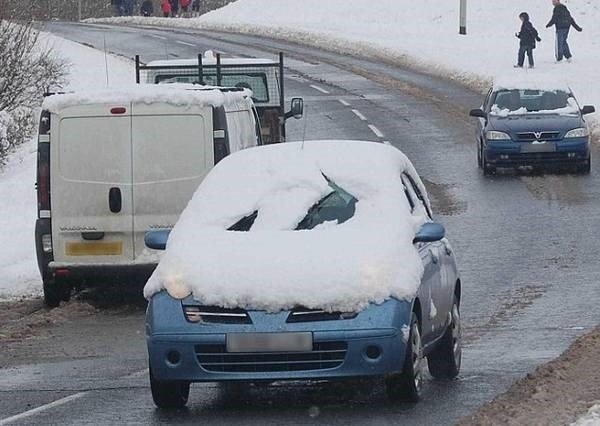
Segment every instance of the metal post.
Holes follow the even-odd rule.
[[[280,109],[282,116],[280,116],[281,141],[284,141],[286,136],[285,127],[285,110],[284,87],[284,56],[283,52],[279,52],[279,77],[280,83],[279,81],[280,95]]]
[[[199,83],[200,85],[204,85],[203,76],[203,61],[202,54],[198,54],[198,75]]]
[[[78,0],[78,21],[81,22],[82,20],[82,0]]]
[[[136,80],[136,84],[140,84],[140,57],[139,55],[135,55],[135,66]]]
[[[464,35],[468,34],[467,33],[467,0],[460,0],[460,17],[459,30],[459,34]]]
[[[221,86],[222,82],[221,65],[221,54],[219,53],[217,53],[216,58],[216,70],[217,82],[217,86]]]

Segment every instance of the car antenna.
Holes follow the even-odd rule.
[[[303,119],[304,123],[302,139],[301,150],[305,149],[304,148],[305,141],[306,137],[307,123],[307,117],[306,119],[308,108],[305,107],[304,112]]]
[[[104,34],[103,33],[104,52],[105,66],[106,78],[106,82],[107,88],[109,85],[109,76],[108,65],[107,52],[106,39],[106,35]]]

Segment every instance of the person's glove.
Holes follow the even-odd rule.
[[[577,29],[578,32],[582,32],[583,31],[583,27],[582,29],[581,27]]]
[[[519,38],[519,33],[515,33],[515,37]]]
[[[542,42],[542,39],[539,37],[537,37],[537,42]]]

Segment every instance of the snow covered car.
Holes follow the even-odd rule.
[[[152,395],[158,407],[178,407],[186,404],[191,382],[207,382],[339,379],[361,377],[385,377],[390,398],[417,401],[420,396],[425,355],[432,375],[438,378],[454,378],[459,372],[461,361],[461,336],[460,315],[461,285],[452,250],[443,226],[433,222],[426,190],[408,158],[394,147],[372,142],[342,141],[316,141],[263,146],[235,153],[218,164],[203,181],[173,230],[148,232],[145,243],[152,249],[167,249],[143,292],[148,300],[146,327]]]
[[[567,85],[554,82],[526,81],[510,81],[497,81],[489,91],[482,107],[471,111],[470,116],[479,118],[477,128],[478,164],[486,176],[501,167],[538,166],[574,166],[579,173],[589,174],[591,167],[590,135],[584,115],[596,112],[593,106],[580,107],[574,95]]]

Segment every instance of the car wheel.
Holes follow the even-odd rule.
[[[413,311],[411,320],[409,337],[406,346],[406,351],[405,358],[401,373],[392,375],[386,379],[386,388],[389,399],[410,402],[417,402],[420,400],[423,378],[423,350],[418,319]]]
[[[156,406],[163,409],[175,409],[184,407],[187,403],[189,395],[190,386],[190,382],[170,381],[161,381],[154,379],[151,367],[149,372],[151,389],[153,400]]]
[[[487,164],[483,158],[482,160],[482,167],[484,176],[489,176],[495,173],[495,168]]]
[[[483,161],[482,150],[482,146],[479,142],[478,144],[477,157],[478,166],[479,168],[483,168]]]
[[[428,367],[429,371],[433,377],[440,379],[451,379],[456,377],[459,373],[461,365],[462,355],[462,337],[459,304],[455,295],[454,301],[450,315],[451,321],[447,328],[445,333],[434,349],[427,357]]]
[[[70,300],[71,291],[71,287],[63,282],[52,279],[47,279],[43,281],[43,287],[44,299],[45,305],[51,308],[59,307],[61,301],[66,301]]]
[[[591,157],[585,161],[577,166],[577,173],[580,174],[590,174],[591,170]]]

